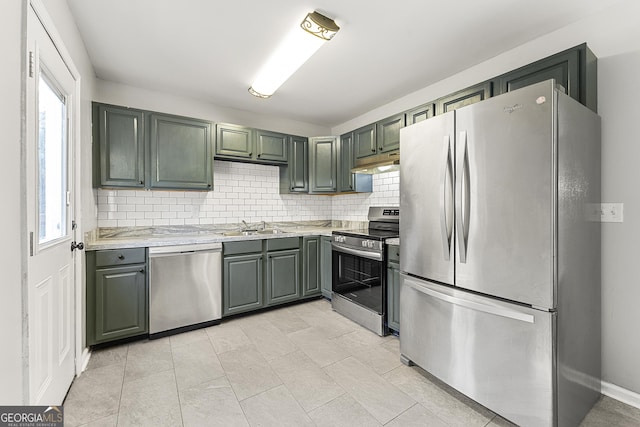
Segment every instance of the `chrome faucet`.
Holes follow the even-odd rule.
[[[243,225],[241,228],[242,228],[242,231],[246,231],[249,227],[245,220],[241,220],[241,221]]]
[[[262,230],[265,230],[266,228],[266,223],[263,219],[261,222],[262,228]]]

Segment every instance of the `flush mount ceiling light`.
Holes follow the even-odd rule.
[[[306,61],[327,41],[332,39],[339,29],[334,21],[314,11],[306,16],[302,23],[291,31],[261,70],[256,79],[248,90],[253,95],[260,98],[268,98]]]

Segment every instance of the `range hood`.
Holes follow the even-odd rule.
[[[400,160],[399,151],[378,154],[355,160],[354,166],[351,170],[352,173],[375,174],[399,170],[399,162]]]

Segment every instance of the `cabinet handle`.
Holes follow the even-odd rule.
[[[139,180],[139,184],[143,185],[144,183],[145,182],[141,180],[140,182]]]
[[[118,256],[118,259],[123,260],[125,259],[125,256],[121,254]]]
[[[144,269],[140,269],[139,272],[141,273],[145,273],[145,270]]]
[[[254,154],[251,152],[250,151],[249,156],[252,156]]]
[[[379,147],[378,150],[381,151],[382,149],[382,147]]]
[[[261,154],[258,154],[257,157],[260,158],[261,156]]]

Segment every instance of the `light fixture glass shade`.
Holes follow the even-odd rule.
[[[339,28],[333,21],[313,11],[307,16],[300,26],[296,26],[287,36],[259,72],[258,76],[249,89],[250,94],[260,98],[268,98],[305,62],[328,40],[335,34]],[[318,22],[323,22],[318,16],[334,24],[330,28],[324,27],[318,30]],[[306,21],[312,22],[307,26]],[[305,31],[300,31],[301,26]]]

